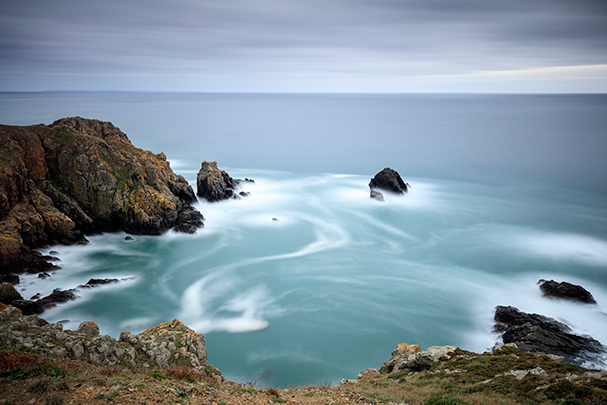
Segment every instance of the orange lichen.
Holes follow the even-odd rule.
[[[12,307],[12,305],[4,304],[5,303],[0,303],[0,311],[4,310],[4,309]],[[22,311],[18,308],[15,308],[15,309],[18,314],[22,315]]]
[[[410,352],[415,353],[417,353],[421,351],[421,349],[419,345],[415,344],[400,343],[399,345],[398,343],[396,350],[401,350]]]

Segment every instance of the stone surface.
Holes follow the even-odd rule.
[[[13,284],[6,282],[0,284],[0,303],[6,304],[10,304],[16,300],[22,300],[23,298],[19,292],[14,288]]]
[[[197,175],[197,195],[210,202],[219,201],[232,198],[239,183],[239,181],[230,177],[228,173],[222,170],[218,169],[216,161],[211,162],[203,161],[200,169]]]
[[[49,260],[31,249],[51,244],[87,243],[84,234],[106,231],[124,230],[133,234],[160,234],[178,225],[181,211],[193,211],[190,204],[196,200],[196,196],[186,180],[172,171],[165,155],[142,150],[133,146],[126,135],[109,122],[72,117],[58,120],[50,125],[16,126],[0,125],[0,273],[30,270],[43,271],[56,268]],[[180,217],[189,225],[177,229],[186,229],[189,233],[203,222],[192,220],[193,214]]]
[[[395,193],[402,194],[408,191],[408,185],[404,182],[399,174],[394,170],[390,168],[385,168],[374,176],[370,181],[369,186],[372,189],[380,189],[388,191]]]
[[[209,367],[204,337],[177,320],[162,323],[139,334],[132,334],[123,330],[118,340],[106,335],[99,335],[99,327],[92,322],[82,322],[76,331],[64,330],[61,324],[50,324],[35,315],[25,316],[16,308],[9,306],[0,311],[0,345],[16,348],[28,348],[37,350],[43,355],[49,355],[65,359],[85,359],[101,365],[131,368],[142,368],[145,363],[161,367],[172,366],[189,366],[200,371],[211,371],[221,380],[221,373],[213,367]]]
[[[595,361],[605,353],[605,347],[598,341],[589,336],[581,336],[574,334],[568,326],[551,318],[537,314],[529,314],[519,311],[516,307],[497,306],[494,317],[495,323],[494,331],[501,333],[504,343],[513,343],[520,349],[527,352],[536,352],[562,356],[567,363],[582,365],[588,361]]]
[[[458,348],[454,346],[432,346],[422,352],[419,345],[411,345],[404,343],[400,343],[392,353],[390,361],[382,363],[381,371],[389,373],[394,373],[408,370],[417,371],[429,369],[435,361],[437,361],[444,356],[449,357]]]
[[[555,299],[562,299],[574,301],[587,304],[597,304],[591,293],[579,285],[575,285],[564,281],[562,282],[557,282],[553,280],[546,281],[542,279],[538,283],[542,292],[543,296]]]

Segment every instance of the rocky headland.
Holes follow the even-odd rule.
[[[46,245],[86,243],[85,235],[107,231],[123,230],[133,234],[160,234],[170,229],[192,233],[202,225],[202,215],[191,206],[196,197],[191,187],[183,177],[174,173],[163,152],[157,154],[134,147],[125,134],[109,122],[73,117],[60,119],[49,125],[16,126],[0,125],[0,275],[7,281],[17,281],[9,273],[28,271],[38,272],[54,268],[53,257],[40,255],[35,249]]]

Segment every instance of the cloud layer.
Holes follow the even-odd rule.
[[[603,0],[515,0],[508,2],[480,0],[248,0],[207,1],[185,0],[123,0],[87,1],[61,0],[13,0],[0,3],[0,90],[37,90],[60,89],[93,90],[277,91],[522,91],[530,85],[537,91],[586,91],[607,92],[607,3]]]

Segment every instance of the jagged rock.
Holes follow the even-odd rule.
[[[404,182],[399,174],[394,170],[390,168],[385,168],[377,174],[371,180],[368,186],[372,189],[381,189],[395,193],[402,194],[408,191],[408,185]]]
[[[197,195],[210,202],[213,202],[228,199],[232,197],[239,183],[239,180],[231,178],[225,171],[218,169],[217,162],[211,162],[203,161],[197,176]]]
[[[182,210],[177,218],[175,227],[173,229],[176,231],[186,233],[195,233],[199,227],[203,226],[203,221],[204,217],[200,212],[191,207]]]
[[[125,239],[125,241],[132,241],[135,239],[130,236],[126,236]]]
[[[520,349],[527,352],[537,352],[562,356],[567,363],[581,365],[588,361],[596,361],[605,351],[605,347],[598,341],[589,336],[581,336],[574,334],[568,326],[551,318],[537,314],[529,314],[519,311],[516,307],[497,306],[495,312],[494,319],[496,323],[493,330],[502,334],[503,343],[513,343]]]
[[[51,275],[49,273],[45,272],[40,272],[42,273],[38,273],[38,278],[43,279],[45,279],[51,277]]]
[[[373,188],[370,192],[370,198],[380,201],[384,201],[384,197],[382,193],[376,190],[373,190]]]
[[[62,290],[56,287],[51,294],[35,302],[44,310],[55,306],[59,303],[63,303],[77,298],[76,294],[74,289],[66,290]]]
[[[579,285],[575,285],[564,281],[559,283],[553,280],[545,281],[547,280],[538,280],[543,296],[555,299],[564,299],[589,304],[597,304],[591,293]]]
[[[0,284],[0,303],[6,304],[10,304],[16,300],[22,300],[23,298],[19,292],[14,288],[13,284],[7,282]]]
[[[21,311],[25,315],[31,315],[43,313],[43,309],[38,305],[36,301],[32,300],[15,300],[10,304]]]
[[[381,370],[388,373],[394,373],[409,370],[418,371],[428,369],[432,366],[433,362],[437,361],[444,356],[448,357],[458,348],[454,346],[433,346],[421,352],[419,345],[411,345],[404,343],[400,343],[392,353],[389,361],[382,364]]]
[[[11,273],[8,273],[4,274],[0,274],[0,282],[5,282],[13,284],[13,285],[18,284],[19,284],[20,280],[20,277],[17,275]]]
[[[26,127],[0,125],[0,268],[15,271],[45,271],[57,267],[47,262],[51,257],[44,257],[32,249],[46,245],[87,243],[84,233],[121,230],[136,234],[161,234],[177,225],[180,211],[193,209],[190,204],[196,200],[195,194],[185,179],[173,172],[163,153],[157,155],[134,147],[125,134],[108,122],[73,117],[61,119],[48,126],[43,124]],[[188,229],[196,225],[192,220]]]

